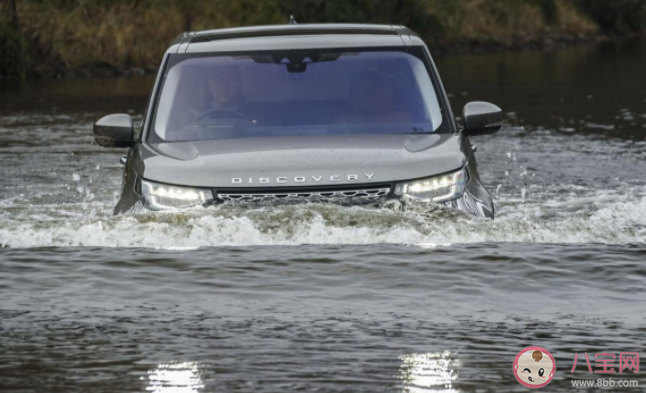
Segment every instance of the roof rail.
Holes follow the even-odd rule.
[[[292,24],[290,19],[290,24],[286,25],[267,26],[243,28],[236,28],[195,32],[195,34],[190,36],[190,42],[192,43],[239,38],[269,37],[282,36],[321,35],[332,35],[337,34],[348,35],[352,34],[383,35],[400,35],[400,32],[391,26],[379,25],[356,25]]]

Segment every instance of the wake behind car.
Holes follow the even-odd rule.
[[[184,33],[173,42],[164,55],[141,128],[135,129],[129,115],[117,114],[104,117],[94,125],[95,141],[105,147],[128,147],[121,197],[114,210],[114,214],[179,209],[217,204],[278,200],[296,202],[341,200],[354,204],[401,200],[441,204],[481,217],[494,218],[493,200],[480,181],[469,136],[496,132],[501,128],[502,112],[497,106],[479,101],[466,104],[463,115],[464,128],[459,130],[439,76],[427,47],[417,35],[405,27],[380,25],[304,24],[240,28]]]

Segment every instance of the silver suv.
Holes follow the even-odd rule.
[[[128,147],[121,197],[113,213],[171,210],[225,203],[334,201],[352,204],[377,204],[390,201],[442,204],[481,217],[494,218],[493,199],[480,182],[469,136],[498,132],[502,123],[501,109],[485,102],[471,102],[464,107],[464,129],[458,128],[447,97],[427,47],[417,35],[403,26],[319,24],[302,24],[213,30],[180,34],[164,55],[141,128],[135,128],[129,114],[107,115],[94,125],[95,142],[107,147]]]

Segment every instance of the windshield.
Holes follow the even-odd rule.
[[[436,132],[442,123],[442,115],[435,90],[424,62],[412,54],[401,51],[367,51],[337,52],[317,50],[318,51],[266,52],[237,55],[177,55],[167,71],[157,106],[150,140],[154,142],[207,140],[233,138],[305,135],[423,133]]]

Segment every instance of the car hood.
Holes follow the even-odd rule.
[[[171,184],[204,187],[228,188],[347,185],[352,184],[381,183],[426,177],[458,169],[466,165],[466,157],[461,148],[461,136],[457,134],[420,135],[390,134],[379,135],[293,136],[289,137],[249,138],[139,145],[138,162],[134,165],[140,176],[149,180]]]

